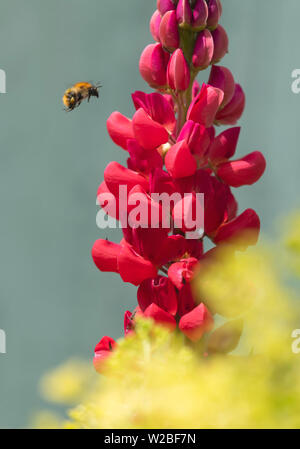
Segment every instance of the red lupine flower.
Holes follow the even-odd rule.
[[[144,312],[143,316],[148,318],[152,318],[154,321],[163,326],[167,328],[171,331],[175,330],[176,326],[176,321],[175,319],[172,315],[161,308],[154,303],[152,303],[152,304],[148,306]]]
[[[218,110],[224,98],[224,94],[221,90],[205,84],[203,84],[201,90],[197,96],[195,97],[190,106],[187,115],[187,119],[201,124],[208,128],[212,125],[215,119]]]
[[[184,315],[180,320],[179,324],[179,328],[191,341],[196,342],[204,335],[202,334],[209,332],[213,328],[214,322],[212,315],[203,303],[201,303],[190,312]]]
[[[249,154],[241,159],[234,161],[226,162],[220,165],[217,170],[217,174],[219,178],[229,185],[233,187],[239,187],[245,185],[251,185],[258,181],[263,174],[265,170],[266,166],[266,162],[264,157],[261,152],[257,151]]]
[[[162,125],[170,134],[174,131],[176,124],[176,120],[174,112],[174,106],[162,95],[158,93],[147,94],[140,91],[136,91],[132,96],[133,101],[136,109],[143,108],[152,119],[156,122]]]
[[[117,344],[112,338],[105,336],[100,341],[96,346],[95,348],[95,352],[93,362],[95,368],[97,372],[102,373],[105,365],[105,362]]]
[[[258,239],[260,228],[260,220],[258,216],[255,211],[251,209],[246,209],[243,213],[232,220],[226,223],[222,224],[215,234],[214,240],[215,244],[233,241],[239,243],[243,246],[254,245],[256,244]]]
[[[107,121],[107,129],[110,136],[114,143],[126,150],[127,148],[127,140],[134,138],[134,135],[132,125],[132,121],[120,113],[116,111],[110,115]]]
[[[158,147],[167,142],[169,137],[168,133],[164,127],[160,124],[152,119],[146,112],[143,108],[139,108],[135,113],[132,120],[134,135],[137,140],[142,147],[146,150],[152,150]]]
[[[178,290],[181,290],[185,284],[191,281],[194,275],[194,271],[197,264],[198,264],[198,260],[195,258],[187,258],[189,259],[184,259],[171,265],[168,271],[168,275],[170,279]]]
[[[221,110],[217,113],[216,118],[216,122],[220,124],[227,125],[235,125],[242,115],[245,107],[245,96],[243,91],[240,85],[236,83],[235,88],[235,92],[233,97],[231,101]]]
[[[235,128],[230,128],[224,131],[215,138],[211,144],[209,151],[208,157],[212,164],[217,165],[231,158],[235,153],[239,137],[240,131],[240,127],[233,127]]]
[[[183,140],[178,142],[170,148],[165,158],[165,164],[168,171],[170,175],[174,178],[182,178],[193,175],[196,171],[197,167],[196,161],[193,157],[189,148],[186,142]]]
[[[195,277],[201,277],[202,265],[215,262],[215,255],[224,244],[235,242],[241,250],[257,242],[261,222],[255,211],[249,208],[238,215],[238,204],[230,188],[254,184],[262,175],[267,165],[262,154],[256,151],[236,160],[231,160],[235,153],[240,131],[239,127],[230,128],[216,135],[215,125],[235,125],[242,115],[245,105],[245,95],[240,85],[236,83],[230,69],[215,65],[228,51],[228,35],[219,22],[222,11],[221,0],[157,0],[157,8],[150,20],[150,31],[156,43],[148,45],[142,53],[139,66],[143,79],[158,92],[149,94],[139,91],[132,93],[132,99],[136,110],[131,120],[118,112],[113,112],[107,121],[107,130],[113,142],[128,152],[127,168],[116,162],[110,162],[104,172],[104,180],[98,188],[97,197],[99,206],[110,216],[120,221],[124,236],[119,245],[99,238],[93,246],[92,257],[99,270],[118,273],[123,281],[138,286],[138,305],[133,313],[126,311],[124,318],[125,336],[133,332],[136,317],[148,317],[174,331],[176,327],[192,341],[196,342],[213,327],[213,310],[209,311],[205,305],[196,303],[192,284]],[[103,361],[108,357],[116,343],[107,336],[96,347],[94,365],[99,372],[103,371]],[[199,71],[205,69],[212,64],[208,83],[201,86],[195,78]],[[203,244],[207,237],[217,246],[203,254]],[[221,343],[214,339],[212,352],[222,352]]]
[[[208,84],[220,89],[224,92],[224,96],[223,101],[221,105],[221,108],[225,106],[232,100],[235,90],[235,83],[234,78],[230,70],[225,67],[213,65],[211,69],[210,76],[208,82]]]
[[[126,311],[124,315],[124,332],[125,336],[126,336],[133,333],[134,329],[134,324],[133,317],[134,319],[134,314],[129,311]]]
[[[177,309],[177,295],[174,287],[170,280],[166,277],[162,276],[157,277],[152,279],[148,279],[142,282],[138,289],[137,296],[139,305],[142,311],[144,311],[153,303],[154,303],[164,310],[172,315],[176,315]]]
[[[215,64],[219,62],[228,52],[228,50],[229,42],[227,34],[224,28],[220,25],[213,31],[212,30],[212,34],[214,45],[214,51],[212,59],[212,63]]]
[[[129,245],[123,245],[117,259],[118,265],[118,271],[120,275],[124,282],[128,282],[133,284],[137,286],[143,282],[146,279],[154,277],[157,275],[157,269],[150,260],[147,260],[134,251],[134,249]]]
[[[172,55],[169,61],[167,71],[167,80],[168,84],[171,88],[176,91],[183,91],[187,89],[189,85],[190,81],[190,70],[189,66],[181,49],[177,49]]]
[[[204,126],[194,122],[192,120],[188,120],[183,127],[177,139],[177,142],[184,140],[187,144],[192,154],[198,159],[200,159],[206,155],[210,142],[210,138],[209,133]]]
[[[116,162],[110,162],[107,166],[104,172],[104,179],[109,191],[113,193],[117,198],[119,195],[119,185],[126,186],[129,191],[138,184],[146,191],[150,190],[149,189],[149,183],[145,177],[138,173],[132,170],[126,168]]]
[[[165,13],[161,21],[159,31],[160,41],[165,48],[171,51],[177,49],[180,41],[177,21],[176,12],[173,10]]]
[[[118,273],[118,264],[117,259],[119,254],[121,250],[121,245],[106,240],[100,239],[94,243],[92,250],[92,256],[95,264],[100,271],[107,272],[114,272]]]

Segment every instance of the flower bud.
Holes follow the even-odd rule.
[[[239,187],[245,185],[251,185],[258,181],[263,174],[265,170],[266,166],[266,161],[262,153],[258,151],[256,151],[249,154],[243,158],[239,160],[226,162],[220,165],[217,171],[217,174],[220,179],[227,184],[233,187]]]
[[[174,4],[172,0],[157,0],[157,8],[159,11],[161,15],[163,15],[167,12],[171,10],[175,10],[176,9]]]
[[[170,280],[166,277],[162,276],[157,277],[152,279],[148,279],[142,282],[142,283],[139,287],[137,294],[138,302],[141,309],[143,312],[150,305],[154,303],[164,310],[172,315],[176,315],[177,309],[177,297],[175,289],[173,285]]]
[[[181,27],[189,27],[192,23],[193,18],[192,11],[189,0],[179,0],[176,11],[178,23],[179,23]]]
[[[165,158],[165,165],[167,170],[172,177],[176,179],[191,176],[196,172],[197,168],[197,164],[194,158],[191,153],[189,148],[185,141],[180,141],[171,147],[168,151]]]
[[[194,67],[200,70],[204,70],[210,65],[213,55],[214,49],[214,45],[212,36],[209,30],[204,30],[198,34],[196,41],[192,58],[192,62]]]
[[[214,322],[212,315],[202,302],[190,312],[184,315],[180,320],[179,324],[179,328],[191,341],[196,342],[201,339],[204,333],[208,332],[213,328]]]
[[[160,24],[159,33],[161,42],[164,47],[171,51],[177,49],[179,46],[179,41],[180,41],[177,21],[176,17],[176,13],[173,9],[173,11],[168,11],[163,17]]]
[[[220,25],[213,31],[212,30],[212,35],[214,43],[214,51],[212,59],[212,64],[215,64],[219,62],[228,52],[229,41],[228,36],[224,28]]]
[[[208,84],[220,89],[224,92],[224,98],[222,103],[220,107],[222,108],[232,100],[234,94],[235,88],[235,83],[234,78],[230,70],[225,67],[213,65],[211,69],[210,76],[208,82]]]
[[[220,0],[208,0],[208,12],[207,27],[212,30],[214,30],[218,25],[218,23],[222,13],[222,6]]]
[[[172,55],[169,62],[167,70],[167,78],[168,84],[171,89],[178,91],[183,91],[187,89],[189,85],[190,81],[190,70],[183,53],[182,49],[177,49]]]
[[[157,9],[153,14],[150,20],[150,31],[155,41],[160,42],[159,27],[160,29],[161,17],[160,13]]]
[[[167,83],[166,75],[168,62],[169,62],[169,55],[163,48],[161,44],[149,44],[144,50],[140,58],[139,65],[139,69],[142,77],[150,86],[155,88],[165,86]]]
[[[217,113],[216,118],[216,123],[224,125],[235,125],[242,115],[245,107],[245,95],[242,88],[239,84],[235,84],[235,91],[232,100],[222,109]]]
[[[195,5],[193,9],[193,21],[192,26],[195,31],[199,31],[205,28],[208,16],[208,8],[207,4],[205,0],[196,0]]]

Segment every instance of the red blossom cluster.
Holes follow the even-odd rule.
[[[107,121],[108,132],[114,143],[128,152],[127,168],[116,162],[109,163],[104,172],[104,180],[97,193],[110,192],[119,203],[119,186],[126,186],[129,193],[143,192],[150,206],[153,201],[150,194],[192,193],[192,198],[197,193],[204,193],[204,233],[197,238],[187,239],[185,228],[177,229],[171,224],[170,228],[128,227],[123,229],[124,239],[118,244],[101,239],[96,241],[92,250],[92,257],[99,270],[118,273],[123,281],[138,286],[137,295],[138,306],[133,313],[126,311],[124,321],[125,335],[134,331],[135,320],[137,316],[149,317],[173,331],[177,329],[195,343],[214,327],[213,313],[202,303],[196,304],[191,285],[195,272],[201,277],[201,265],[203,260],[213,256],[213,250],[203,253],[203,238],[209,238],[217,247],[239,236],[246,231],[252,231],[247,244],[252,245],[256,243],[260,228],[260,220],[255,211],[248,209],[239,214],[237,202],[231,189],[255,183],[263,174],[266,164],[261,152],[255,151],[240,159],[233,160],[240,132],[240,127],[231,127],[218,134],[215,127],[219,125],[235,125],[242,115],[245,104],[245,95],[240,85],[236,83],[230,70],[217,64],[228,51],[228,37],[223,27],[218,23],[223,9],[219,0],[157,0],[157,9],[150,20],[150,29],[156,43],[148,45],[142,53],[139,64],[141,76],[157,92],[149,94],[138,91],[131,96],[136,110],[131,120],[118,112],[113,112]],[[105,336],[96,346],[94,362],[96,369],[101,373],[103,362],[115,346],[115,341]],[[196,80],[197,73],[211,66],[208,83],[200,86]],[[169,212],[173,220],[183,210],[176,203]],[[115,218],[121,219],[117,210]]]

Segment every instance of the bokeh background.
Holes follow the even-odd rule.
[[[7,94],[0,94],[0,141],[1,145],[0,184],[1,217],[0,222],[0,326],[7,334],[7,355],[0,354],[0,428],[25,427],[32,413],[43,406],[36,387],[42,374],[71,356],[92,357],[93,347],[103,335],[121,336],[123,323],[123,312],[134,307],[136,302],[136,289],[122,283],[118,276],[98,272],[91,261],[90,250],[95,239],[102,237],[119,240],[119,230],[100,231],[96,226],[96,190],[103,177],[103,171],[109,160],[126,161],[126,153],[112,144],[107,135],[105,122],[111,111],[118,110],[127,115],[134,113],[129,94],[134,91],[148,89],[138,73],[138,62],[141,51],[152,39],[148,30],[149,19],[155,8],[155,0],[8,0],[1,0],[0,31],[0,67],[7,73]],[[263,150],[269,166],[263,179],[255,187],[238,189],[238,197],[241,210],[252,206],[261,216],[263,232],[270,237],[274,234],[278,220],[299,205],[300,125],[300,96],[291,92],[291,72],[300,66],[299,46],[300,42],[299,20],[300,4],[298,0],[247,1],[225,0],[222,21],[230,37],[230,52],[222,63],[230,68],[246,91],[247,107],[241,123],[242,127],[238,156],[254,150]],[[102,81],[101,101],[94,99],[68,115],[63,110],[61,96],[67,87],[80,80]]]

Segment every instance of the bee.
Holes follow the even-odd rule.
[[[89,103],[91,96],[95,96],[95,97],[99,98],[99,93],[98,91],[101,86],[101,84],[94,85],[88,82],[78,82],[71,87],[66,90],[63,96],[62,100],[64,105],[67,112],[71,111],[80,105],[83,100],[87,98]]]

